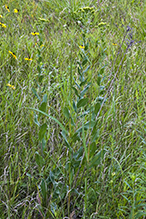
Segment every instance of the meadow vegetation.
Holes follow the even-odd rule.
[[[109,219],[129,219],[146,218],[146,86],[146,64],[145,60],[146,36],[146,2],[138,0],[105,0],[101,1],[97,0],[26,0],[22,1],[16,0],[0,0],[0,7],[0,151],[0,219],[11,218],[68,219],[96,219],[100,218]]]

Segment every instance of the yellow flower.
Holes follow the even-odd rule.
[[[16,59],[17,59],[16,55],[12,52],[10,50],[9,53]]]
[[[25,60],[32,61],[32,59],[30,58],[24,58]]]
[[[80,49],[84,49],[86,47],[82,45],[78,47],[82,48]]]
[[[116,46],[118,44],[115,43],[113,43],[111,44]]]
[[[2,18],[2,15],[0,15],[0,18]]]
[[[42,47],[40,48],[44,47],[43,43],[40,47]]]
[[[38,35],[40,34],[37,32],[31,32],[31,33],[33,36]]]
[[[15,89],[14,85],[12,85],[8,83],[7,86],[13,89],[14,91]]]
[[[3,28],[6,28],[6,25],[2,23],[0,23]]]
[[[18,13],[20,11],[18,9],[14,9],[14,13]]]
[[[6,10],[9,12],[10,12],[9,8],[6,4],[5,6]]]

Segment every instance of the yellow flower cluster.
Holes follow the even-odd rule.
[[[12,85],[8,83],[7,86],[13,89],[14,91],[15,89],[14,85]]]
[[[17,59],[16,55],[12,52],[10,50],[9,53],[16,59]]]
[[[20,11],[18,9],[14,9],[14,13],[18,13]]]
[[[9,12],[10,12],[9,8],[6,4],[5,6],[6,10]]]
[[[85,49],[85,46],[81,45],[82,46],[78,46],[80,47],[78,48]]]
[[[40,34],[37,32],[31,32],[31,33],[33,36],[38,35]]]
[[[32,59],[30,58],[24,58],[25,60],[32,61]]]
[[[4,24],[0,22],[0,25],[4,28],[8,27]]]

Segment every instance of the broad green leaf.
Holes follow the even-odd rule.
[[[46,112],[46,108],[47,104],[46,102],[42,102],[39,108],[40,111]],[[40,114],[41,114],[41,113],[40,112]]]
[[[37,152],[35,152],[35,160],[38,166],[42,168],[42,166],[43,166],[45,162],[43,157]]]
[[[44,94],[42,103],[43,102],[47,103],[47,94]]]
[[[47,128],[47,124],[45,122],[44,124],[40,126],[39,131],[39,140],[41,141],[43,138],[46,132]]]
[[[78,108],[82,107],[86,105],[88,101],[88,98],[82,98],[82,100],[81,98],[77,104],[77,108]]]

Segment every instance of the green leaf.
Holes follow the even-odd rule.
[[[64,127],[57,119],[53,117],[48,114],[47,114],[44,112],[34,108],[28,108],[28,109],[37,111],[38,112],[50,118],[56,122],[58,124],[59,124],[63,131],[68,134],[68,132]]]
[[[83,74],[87,72],[90,68],[90,64],[83,72]]]
[[[66,137],[66,135],[64,131],[62,131],[61,134],[63,137],[68,148],[72,151],[72,149]]]
[[[44,75],[39,75],[39,83],[41,83],[43,79]]]
[[[36,97],[40,100],[39,94],[38,96],[36,89],[35,91],[35,88],[32,87],[32,91]]]
[[[46,108],[47,104],[46,102],[42,102],[39,108],[40,111],[46,112]],[[40,114],[41,114],[41,113],[40,112]]]
[[[40,66],[37,66],[37,70],[39,73],[40,74],[41,74],[41,70]]]
[[[83,61],[82,62],[82,66],[84,66],[88,61],[86,57],[85,57]]]
[[[73,86],[72,88],[75,92],[75,93],[79,98],[78,90]]]
[[[47,128],[47,124],[45,122],[41,127],[40,125],[39,132],[39,140],[41,141],[43,138],[46,132]]]
[[[89,168],[94,167],[95,167],[100,164],[100,163],[103,158],[106,151],[105,150],[101,150],[91,159],[90,163]]]
[[[101,104],[99,103],[101,102],[97,102],[95,105],[95,110],[94,111],[96,115],[98,112],[99,112]]]
[[[88,84],[87,83],[88,78],[85,79],[85,80],[80,83],[80,87],[86,85],[84,84]],[[91,83],[88,83],[89,86]]]
[[[93,128],[95,124],[95,121],[92,120],[90,121],[86,123],[85,122],[84,128],[86,129]]]
[[[92,157],[97,149],[96,143],[94,142],[92,142],[90,146],[90,159]]]
[[[85,93],[86,93],[90,86],[91,85],[87,85],[83,90],[82,92],[81,90],[80,96],[83,97]]]
[[[46,201],[47,187],[46,183],[44,179],[42,179],[40,187],[41,188],[41,192],[43,196],[44,201]]]
[[[81,161],[83,154],[84,150],[83,146],[81,146],[78,151],[73,153],[73,158],[77,161]]]
[[[77,104],[77,108],[78,108],[82,107],[86,105],[88,101],[88,98],[82,98],[82,100],[81,98]]]
[[[35,112],[34,119],[34,123],[38,125],[39,127],[40,125],[40,123],[38,121],[38,116]]]
[[[66,107],[64,107],[63,112],[67,119],[69,120],[70,116],[69,109]]]
[[[50,169],[49,177],[51,181],[53,184],[54,186],[55,182],[55,178],[54,174]]]
[[[42,103],[43,102],[47,103],[47,94],[44,94]]]
[[[76,113],[77,113],[77,109],[75,101],[73,99],[73,108]]]
[[[97,79],[97,83],[99,87],[100,85],[101,79],[101,75],[98,75]]]
[[[98,137],[99,139],[99,129],[97,129],[97,124],[95,124],[95,126],[93,128],[92,135],[91,133],[92,137],[92,142],[97,140]]]
[[[38,166],[41,167],[43,166],[45,162],[42,156],[37,152],[35,152],[35,160]]]
[[[78,132],[76,132],[71,138],[73,143],[74,141],[74,144],[77,140],[80,141],[80,138]]]

